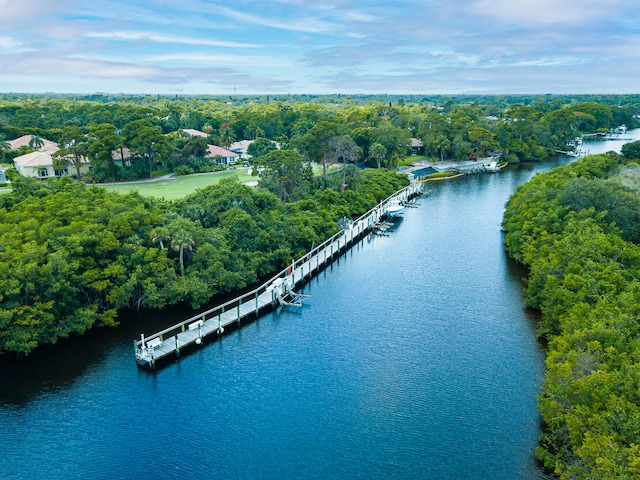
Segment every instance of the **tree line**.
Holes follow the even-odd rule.
[[[510,255],[529,268],[525,289],[527,305],[542,312],[537,334],[547,342],[546,372],[538,403],[545,426],[536,453],[547,469],[564,479],[640,478],[640,198],[636,179],[640,173],[640,141],[624,145],[621,155],[612,153],[587,157],[567,166],[537,176],[519,188],[509,201],[504,215],[505,245]]]
[[[363,96],[246,98],[154,97],[109,97],[96,95],[83,97],[46,96],[36,97],[3,95],[0,99],[0,154],[7,161],[31,150],[10,151],[5,142],[25,134],[49,139],[59,144],[58,161],[77,168],[82,156],[90,160],[92,168],[89,180],[97,182],[150,177],[156,169],[185,173],[209,171],[219,168],[206,156],[208,143],[226,147],[238,140],[259,140],[250,153],[256,158],[273,149],[294,150],[309,160],[327,166],[333,163],[363,163],[372,168],[395,167],[408,156],[412,137],[422,141],[425,155],[435,160],[464,159],[471,152],[483,155],[501,155],[510,162],[541,160],[559,150],[571,150],[575,138],[585,133],[603,132],[623,124],[631,128],[639,126],[640,96],[426,97],[369,97]],[[195,137],[182,133],[185,129],[198,129],[209,137]],[[130,155],[125,161],[125,148]]]

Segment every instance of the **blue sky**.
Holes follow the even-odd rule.
[[[594,93],[640,93],[640,1],[634,0],[377,0],[362,2],[346,0],[238,0],[228,1],[180,0],[0,0],[0,92],[200,94],[336,93],[445,94]]]

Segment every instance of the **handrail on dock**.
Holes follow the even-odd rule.
[[[371,231],[379,220],[386,215],[386,207],[391,200],[407,201],[420,193],[423,184],[415,181],[408,186],[389,196],[377,205],[332,236],[297,259],[257,288],[217,306],[192,316],[185,320],[147,337],[142,334],[140,341],[134,340],[135,359],[139,365],[154,368],[157,360],[173,353],[179,356],[181,348],[193,343],[200,344],[204,336],[214,333],[222,335],[226,326],[237,321],[239,326],[242,319],[252,314],[259,316],[261,310],[269,306],[274,306],[282,296],[315,274],[323,267],[332,261],[335,256],[341,254],[366,232]]]

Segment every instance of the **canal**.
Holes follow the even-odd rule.
[[[367,238],[304,288],[311,297],[304,308],[276,311],[156,372],[138,370],[134,360],[132,340],[188,315],[181,310],[128,316],[119,329],[99,332],[43,350],[17,365],[3,363],[0,372],[0,426],[4,446],[0,451],[2,478],[125,478],[318,479],[351,478],[515,479],[544,478],[532,454],[541,428],[535,400],[544,374],[544,351],[535,338],[535,314],[524,308],[521,291],[523,271],[505,256],[500,225],[505,202],[516,187],[536,173],[571,160],[563,157],[543,163],[512,166],[497,174],[476,175],[429,184],[418,208],[409,208],[389,236]],[[589,142],[590,153],[620,149],[621,142]]]

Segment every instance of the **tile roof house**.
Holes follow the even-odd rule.
[[[18,173],[26,177],[33,177],[41,179],[64,176],[70,174],[70,166],[60,170],[54,168],[52,155],[48,152],[37,151],[14,158],[14,165]],[[89,170],[89,161],[85,160],[80,170],[81,174],[86,174]]]
[[[41,179],[64,176],[74,172],[70,172],[70,166],[61,170],[54,168],[52,155],[59,150],[59,146],[54,142],[41,138],[42,144],[40,149],[25,155],[19,156],[13,159],[14,165],[17,171],[22,175],[28,177],[33,177]],[[30,135],[25,135],[8,142],[12,149],[18,149],[24,146],[28,146],[34,136]],[[85,175],[89,170],[89,160],[85,158],[79,172]]]
[[[218,146],[212,145],[208,145],[208,153],[204,158],[213,158],[219,155],[218,163],[222,164],[229,165],[235,164],[240,156],[236,153]]]

